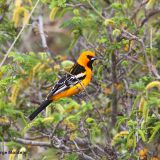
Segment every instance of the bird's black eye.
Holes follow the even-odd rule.
[[[93,56],[87,55],[87,57],[90,61]]]

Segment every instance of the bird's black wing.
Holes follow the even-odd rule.
[[[64,75],[55,85],[47,96],[47,99],[51,99],[52,96],[68,89],[72,86],[78,83],[80,83],[80,81],[84,79],[86,75],[85,74],[85,69],[80,65],[76,63],[70,71],[70,73]]]
[[[85,68],[79,64],[78,63],[74,63],[76,64],[71,68],[70,73],[73,75],[77,75],[81,73],[84,73],[85,72]]]

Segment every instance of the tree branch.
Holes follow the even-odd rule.
[[[155,9],[148,13],[148,14],[142,21],[140,25],[140,28],[153,16],[160,13],[160,7],[159,9]]]
[[[144,5],[148,3],[149,0],[143,0],[133,13],[132,17],[131,15],[131,20],[133,20],[136,16],[137,14]]]
[[[40,15],[38,18],[39,23],[38,28],[39,26],[39,31],[42,42],[42,46],[46,52],[48,49],[47,42],[46,41],[46,37],[44,32],[43,21],[43,17]]]
[[[117,57],[116,59],[117,50],[114,50],[112,53],[111,60],[112,80],[112,85],[113,83],[112,88],[112,95],[113,93],[112,102],[112,121],[113,125],[114,125],[116,121],[117,109],[118,102],[117,99],[117,90],[115,86],[116,83],[118,82],[117,77],[117,71],[116,73],[117,67]],[[108,29],[108,33],[109,39],[111,43],[114,41],[112,35],[112,29],[110,25],[107,29]]]
[[[28,145],[36,146],[45,147],[52,147],[51,143],[49,142],[44,142],[36,141],[28,140],[20,138],[15,137],[14,136],[13,141],[17,142],[21,144]]]

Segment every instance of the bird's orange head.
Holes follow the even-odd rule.
[[[82,52],[79,57],[77,61],[78,63],[79,64],[84,67],[90,67],[88,68],[92,69],[92,65],[94,61],[95,59],[96,61],[95,53],[91,51],[84,51],[86,52]]]

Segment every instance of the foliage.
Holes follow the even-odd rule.
[[[140,2],[131,0],[122,1],[100,0],[83,0],[77,1],[73,0],[69,1],[63,0],[40,0],[30,20],[29,16],[37,1],[35,0],[17,0],[13,2],[3,1],[0,7],[0,42],[1,46],[0,53],[0,57],[4,57],[3,51],[7,52],[8,48],[23,25],[28,24],[22,37],[16,45],[15,50],[10,53],[4,65],[0,67],[0,138],[10,150],[26,152],[24,155],[11,155],[9,159],[24,159],[30,157],[37,158],[31,149],[40,149],[36,146],[42,146],[44,152],[40,155],[39,159],[63,159],[68,160],[87,159],[143,159],[159,159],[160,125],[160,114],[159,116],[160,96],[159,53],[160,49],[159,44],[160,31],[159,24],[159,1],[149,0]],[[93,68],[93,77],[92,82],[85,92],[76,97],[64,98],[50,104],[45,111],[38,115],[34,121],[30,122],[27,117],[37,108],[59,77],[69,70],[73,62],[65,59],[75,59],[81,51],[90,49],[95,51],[99,59]],[[40,25],[37,19],[43,9],[43,13],[44,23],[43,27],[49,29],[51,21],[56,26],[53,30],[57,28],[62,31],[63,36],[68,36],[68,40],[59,39],[60,35],[49,33],[47,38],[47,43],[55,36],[55,41],[63,47],[65,46],[66,54],[62,54],[59,50],[53,51],[43,46],[43,33],[40,32]],[[32,49],[26,52],[25,47],[31,41]],[[34,34],[32,37],[28,37],[30,33],[30,27]],[[33,41],[36,36],[40,37],[40,40]],[[44,29],[44,35],[48,31]],[[52,49],[57,46],[53,44]],[[56,27],[57,20],[59,23]],[[12,21],[8,20],[12,17]]]

